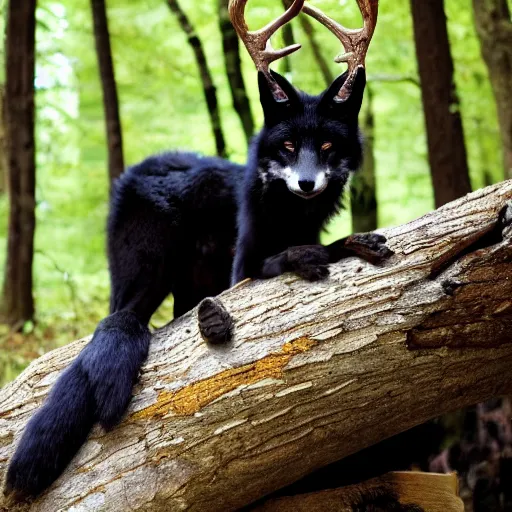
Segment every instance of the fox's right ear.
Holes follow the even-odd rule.
[[[260,102],[263,110],[266,127],[271,127],[288,118],[295,113],[300,104],[300,100],[296,90],[283,76],[271,70],[270,72],[275,82],[271,83],[262,72],[258,72],[258,83],[260,95]]]
[[[323,93],[319,108],[333,116],[340,119],[352,119],[357,120],[358,115],[362,104],[366,81],[366,75],[364,67],[359,67],[351,86],[350,92],[347,98],[342,101],[338,98],[338,93],[345,84],[348,77],[348,72],[344,73],[335,79],[329,88]]]

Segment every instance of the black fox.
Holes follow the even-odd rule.
[[[93,425],[98,422],[108,430],[119,422],[129,403],[133,384],[148,353],[150,332],[147,326],[151,316],[168,294],[174,294],[174,317],[184,314],[206,297],[214,296],[244,278],[269,278],[292,270],[309,281],[328,276],[327,264],[355,254],[376,263],[390,254],[381,235],[361,235],[338,241],[326,247],[319,245],[319,234],[327,222],[339,209],[342,194],[350,174],[358,168],[363,157],[357,119],[365,86],[365,71],[360,67],[348,98],[340,103],[335,97],[348,75],[341,75],[318,97],[296,91],[281,75],[273,72],[272,77],[286,96],[286,101],[276,100],[266,78],[259,73],[260,98],[265,118],[264,127],[251,143],[247,165],[242,166],[220,159],[189,153],[169,153],[151,157],[127,170],[116,183],[111,201],[108,225],[108,254],[112,289],[109,316],[99,324],[92,340],[58,380],[45,403],[29,422],[9,466],[7,477],[7,491],[22,496],[36,496],[58,477],[84,442]],[[214,341],[227,336],[228,329],[214,303],[206,302],[200,313],[203,332]]]

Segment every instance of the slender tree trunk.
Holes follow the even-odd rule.
[[[364,155],[363,166],[354,176],[351,186],[351,198],[352,228],[354,233],[373,231],[377,228],[377,208],[375,170],[374,143],[374,126],[373,99],[371,86],[368,83],[366,91],[366,106],[363,112],[363,120],[362,127],[364,138]]]
[[[35,152],[34,129],[34,85],[35,63],[35,18],[36,0],[10,0],[8,7],[6,51],[6,87],[5,100],[6,130],[8,149],[8,189],[10,200],[7,253],[3,294],[3,308],[6,322],[13,327],[21,327],[24,322],[32,319],[34,315],[34,305],[32,293],[32,270],[35,221]]]
[[[329,86],[334,79],[333,74],[325,57],[321,47],[316,39],[313,25],[307,15],[301,13],[299,16],[299,20],[302,28],[307,38],[315,59],[315,60],[319,67],[326,86]]]
[[[284,46],[290,46],[296,43],[293,30],[291,21],[282,27],[282,34]],[[283,69],[283,73],[288,75],[292,72],[290,56],[287,56],[282,59]],[[282,4],[285,9],[289,8],[292,2],[289,0],[282,0]]]
[[[91,0],[91,5],[94,27],[95,44],[100,75],[102,84],[103,100],[108,148],[108,161],[110,185],[121,175],[124,169],[122,135],[122,131],[119,110],[119,106],[111,48],[105,0]]]
[[[229,0],[218,0],[219,23],[222,39],[224,54],[225,67],[232,98],[233,106],[239,117],[247,142],[249,142],[254,132],[254,123],[249,100],[243,76],[239,51],[239,44],[237,35],[230,21],[228,10]]]
[[[496,102],[502,142],[504,163],[505,179],[512,178],[512,26],[511,15],[507,0],[473,0],[474,16],[477,32],[479,36],[482,56],[487,66]]]
[[[4,193],[6,188],[7,172],[7,149],[5,127],[5,88],[3,84],[0,87],[0,194]]]
[[[200,75],[209,115],[216,146],[216,151],[219,156],[225,156],[226,152],[226,147],[225,140],[221,124],[221,120],[218,105],[216,90],[207,62],[201,41],[191,23],[179,4],[177,0],[168,0],[167,2],[170,9],[176,16],[180,26],[187,36],[189,44],[193,50]]]
[[[453,74],[454,70],[449,44],[443,0],[411,0],[411,5],[417,56],[426,126],[429,158],[435,197],[436,208],[471,191],[463,129],[459,108],[459,104]]]
[[[330,85],[334,78],[333,74],[318,42],[315,36],[315,31],[310,19],[307,15],[299,14],[299,20],[302,28],[308,40],[308,42],[312,50],[315,60],[319,67],[326,86]],[[293,36],[293,32],[291,32],[291,24],[287,24],[283,29],[283,37],[285,45],[290,45],[295,43]],[[292,4],[292,0],[282,0],[283,6],[288,9]],[[291,37],[286,34],[285,30],[289,26]]]

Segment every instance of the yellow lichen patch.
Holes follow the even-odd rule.
[[[191,415],[216,399],[240,386],[252,384],[267,378],[280,378],[284,368],[293,355],[304,352],[312,348],[317,342],[308,338],[302,337],[287,343],[283,347],[281,353],[269,355],[253,363],[223,371],[211,377],[189,385],[177,391],[164,391],[159,394],[156,402],[150,406],[133,414],[131,418],[135,420],[156,417],[162,417],[171,412],[178,415]]]
[[[308,351],[318,343],[316,341],[306,337],[301,337],[286,343],[282,348],[282,353],[292,355]]]

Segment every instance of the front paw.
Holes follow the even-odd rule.
[[[324,246],[318,245],[313,246],[299,246],[288,249],[288,265],[290,269],[304,279],[312,282],[325,279],[329,276],[329,270],[328,265],[329,257],[328,252]]]
[[[226,343],[232,338],[233,323],[232,318],[218,299],[212,298],[206,298],[199,304],[198,311],[198,324],[200,333],[204,340],[210,343],[215,344]]]
[[[375,265],[381,264],[392,256],[394,252],[388,248],[385,244],[387,240],[385,236],[375,233],[363,233],[351,235],[347,240],[346,247],[356,256]]]

